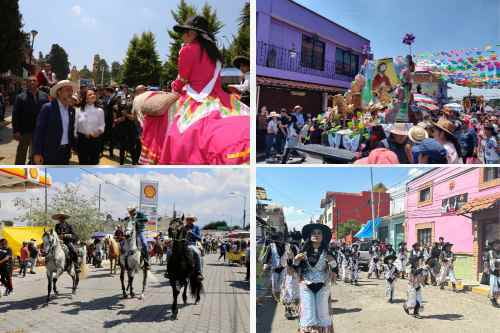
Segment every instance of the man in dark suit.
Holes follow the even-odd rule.
[[[27,81],[27,90],[19,95],[17,97],[14,105],[12,117],[13,132],[13,136],[16,141],[18,141],[15,164],[18,165],[25,165],[28,151],[29,150],[28,160],[31,162],[32,156],[32,151],[33,133],[35,129],[37,117],[43,105],[49,102],[48,95],[38,89],[38,82],[35,76],[30,76]]]
[[[114,118],[115,120],[114,114],[120,102],[120,98],[117,94],[114,88],[108,87],[105,91],[106,96],[104,102],[105,122],[105,126],[104,141],[108,144],[109,150],[109,157],[113,159],[113,150],[116,139],[115,141],[113,137],[113,132]]]
[[[64,79],[51,88],[50,92],[53,100],[43,106],[38,116],[33,141],[34,150],[33,159],[35,164],[42,165],[68,165],[71,155],[71,148],[74,144],[75,112],[73,105],[72,97],[74,90],[73,82]]]

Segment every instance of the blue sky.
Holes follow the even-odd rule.
[[[357,192],[370,190],[370,168],[361,167],[335,168],[316,168],[305,167],[301,168],[257,168],[257,186],[265,187],[269,198],[272,199],[272,203],[278,204],[284,207],[285,215],[288,225],[299,229],[303,225],[309,222],[311,216],[317,217],[321,213],[320,202],[327,191],[344,192]],[[422,168],[386,167],[373,168],[374,184],[381,182],[389,188],[402,184],[408,178],[419,174],[428,169]]]
[[[57,43],[63,47],[69,54],[70,62],[80,68],[84,65],[91,67],[94,54],[99,54],[109,62],[116,61],[122,62],[125,56],[128,44],[134,33],[140,34],[144,31],[151,31],[155,34],[157,42],[157,49],[162,60],[166,59],[169,49],[170,40],[167,31],[175,24],[170,11],[178,6],[178,0],[127,1],[113,0],[98,1],[94,0],[79,1],[57,0],[45,1],[21,0],[20,5],[25,31],[37,30],[39,34],[35,41],[35,55],[41,50],[45,55],[49,52],[52,44]],[[224,22],[225,26],[218,37],[219,41],[228,44],[223,36],[228,36],[230,41],[237,30],[237,20],[246,0],[187,0],[199,9],[207,2],[215,7],[220,20]]]
[[[108,213],[115,217],[121,217],[126,214],[127,206],[137,204],[140,191],[140,179],[155,180],[159,182],[159,214],[171,214],[174,202],[177,210],[186,213],[192,213],[198,215],[200,226],[215,220],[225,220],[234,225],[241,225],[243,212],[243,196],[246,196],[247,221],[248,225],[249,193],[249,170],[241,168],[237,169],[227,168],[211,169],[207,168],[185,169],[171,168],[167,169],[159,168],[149,169],[139,168],[86,168],[91,174],[78,168],[48,168],[48,173],[52,178],[53,184],[49,191],[49,198],[64,184],[70,183],[79,186],[79,193],[87,197],[93,197],[97,195],[100,183],[102,199],[101,207],[103,213]],[[0,220],[17,218],[23,213],[14,206],[14,198],[20,198],[26,200],[39,198],[43,200],[44,194],[43,190],[31,190],[20,193],[0,193],[1,208],[0,215]],[[231,195],[232,191],[239,195]]]
[[[413,52],[436,51],[446,51],[450,50],[476,47],[481,48],[488,44],[500,44],[500,0],[476,0],[472,1],[446,0],[426,0],[412,1],[390,0],[330,0],[326,1],[310,0],[297,0],[295,1],[324,16],[369,39],[376,58],[391,57],[408,54],[408,47],[402,43],[403,36],[407,33],[412,33],[417,37],[413,47]],[[450,93],[454,96],[461,96],[468,93],[468,89],[456,88]]]

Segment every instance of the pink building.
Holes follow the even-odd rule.
[[[444,237],[445,241],[453,243],[453,250],[458,256],[456,266],[458,275],[467,280],[476,280],[479,269],[479,261],[486,241],[490,241],[500,236],[500,198],[500,168],[435,168],[412,180],[407,185],[405,238],[409,247],[416,242],[423,244],[438,241],[439,237]],[[480,211],[484,211],[482,215],[474,214]],[[464,207],[475,207],[464,211]],[[485,207],[481,202],[489,202]]]

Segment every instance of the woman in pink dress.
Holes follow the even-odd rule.
[[[159,116],[145,115],[143,123],[143,146],[141,164],[156,164],[209,165],[222,164],[231,165],[248,163],[250,158],[250,128],[249,107],[240,102],[239,96],[226,93],[222,88],[220,73],[222,66],[222,56],[217,48],[214,36],[208,32],[208,23],[203,17],[194,17],[182,25],[175,26],[174,30],[182,35],[184,44],[179,53],[178,67],[179,75],[172,85],[172,91],[179,98],[169,111]]]

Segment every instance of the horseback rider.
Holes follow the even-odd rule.
[[[70,261],[74,263],[76,273],[80,273],[80,266],[78,262],[78,255],[74,245],[76,243],[77,239],[76,235],[74,231],[73,226],[66,221],[71,216],[64,213],[59,213],[52,216],[52,219],[58,221],[54,228],[56,233],[66,246],[68,248],[69,256]]]
[[[144,268],[148,271],[150,267],[149,262],[149,253],[147,244],[144,233],[146,224],[147,224],[148,220],[147,216],[143,212],[137,211],[136,207],[132,206],[128,208],[129,215],[132,222],[135,226],[137,243],[140,243],[142,258],[143,256]]]
[[[195,266],[195,271],[198,275],[201,281],[203,279],[202,272],[202,266],[201,251],[196,242],[200,242],[202,238],[201,233],[199,226],[198,226],[193,223],[197,221],[196,215],[188,214],[185,218],[186,225],[185,226],[187,230],[187,234],[186,238],[187,238],[188,247],[193,250],[193,254]]]

